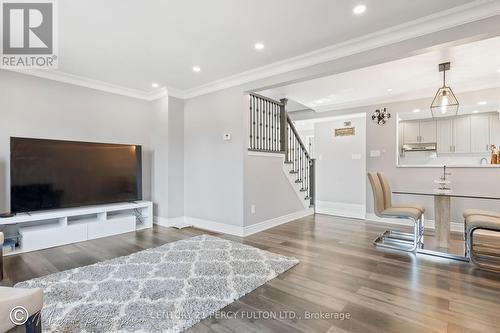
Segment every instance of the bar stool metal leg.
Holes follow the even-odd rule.
[[[385,248],[404,251],[409,252],[414,252],[423,246],[422,240],[423,236],[423,217],[417,220],[409,218],[413,221],[414,227],[413,233],[404,232],[387,230],[381,235],[373,242],[375,246]]]

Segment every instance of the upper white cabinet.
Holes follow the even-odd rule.
[[[497,146],[497,149],[500,145],[500,118],[498,114],[494,114],[490,116],[490,144],[493,144]]]
[[[427,143],[437,143],[437,153],[450,153],[465,154],[469,153],[480,154],[488,154],[490,145],[495,144],[498,148],[500,145],[500,120],[499,113],[493,113],[475,114],[444,118],[436,120],[432,119],[428,119],[405,121],[401,122],[400,125],[402,144]]]
[[[410,121],[402,123],[403,136],[403,140],[404,144],[423,143],[431,143],[436,142],[436,122],[433,120],[423,120],[421,121]]]
[[[470,151],[474,153],[484,153],[489,151],[490,139],[490,115],[474,115],[470,117]]]
[[[436,121],[432,120],[428,120],[424,121],[420,121],[420,142],[427,143],[432,143],[436,142]]]
[[[418,143],[420,138],[420,136],[419,121],[413,121],[411,122],[407,122],[403,123],[403,136],[404,144]]]
[[[470,152],[470,117],[459,117],[453,119],[453,152],[458,153],[466,153]]]
[[[441,119],[437,121],[437,151],[442,153],[446,153],[453,152],[453,121],[450,119]]]

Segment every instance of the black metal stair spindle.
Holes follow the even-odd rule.
[[[264,134],[265,132],[264,139],[264,149],[267,150],[268,150],[268,130],[267,132],[268,127],[267,114],[267,110],[269,102],[268,101],[264,101],[265,106],[263,110],[264,127]]]
[[[271,135],[270,128],[270,115],[271,103],[269,102],[267,103],[266,114],[266,127],[267,137],[266,139],[268,150],[271,150],[271,143],[270,139]]]
[[[273,135],[272,138],[272,142],[273,150],[276,151],[276,130],[275,132],[276,124],[276,104],[273,104],[272,115],[272,131]]]
[[[271,150],[270,143],[270,123],[269,114],[269,110],[271,106],[270,102],[268,102],[266,106],[266,134],[266,142],[267,150]]]
[[[259,149],[263,149],[262,144],[262,108],[262,101],[263,100],[259,99],[259,111],[257,112],[259,119]]]
[[[254,116],[254,107],[255,97],[253,96],[251,96],[250,101],[250,111],[251,109],[250,116],[250,146],[253,150],[255,147],[255,145],[254,141],[255,137],[254,128],[255,121]]]

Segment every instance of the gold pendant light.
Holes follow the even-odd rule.
[[[451,88],[446,85],[446,71],[450,70],[450,62],[439,64],[439,71],[443,73],[443,86],[438,90],[434,99],[431,105],[431,110],[433,118],[436,118],[453,116],[458,115],[459,103]]]

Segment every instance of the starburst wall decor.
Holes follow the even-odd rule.
[[[387,120],[391,118],[391,114],[389,112],[388,113],[386,108],[382,108],[384,109],[382,110],[377,109],[373,114],[372,116],[372,120],[376,122],[376,123],[380,125],[384,125],[387,121]]]

